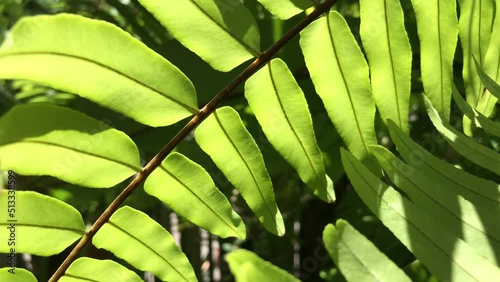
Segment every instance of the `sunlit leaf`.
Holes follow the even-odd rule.
[[[486,74],[493,78],[496,82],[500,83],[500,17],[497,12],[494,20],[492,29],[490,42],[483,62],[482,63],[482,68]],[[492,115],[494,111],[495,106],[498,100],[500,95],[500,91],[499,90],[498,95],[494,96],[489,91],[485,91],[483,87],[483,92],[482,92],[477,105],[476,109],[483,114],[488,117]],[[483,78],[484,74],[481,74],[482,70],[479,70],[477,62],[475,62],[476,66],[476,70],[483,81],[483,84],[486,84]],[[496,0],[496,10],[498,11],[500,8],[500,2]]]
[[[481,113],[472,108],[462,97],[454,85],[453,88],[453,96],[455,101],[457,105],[464,114],[470,119],[477,122],[480,127],[486,131],[499,137],[500,137],[500,123],[494,121],[489,119]]]
[[[483,71],[475,59],[476,69],[478,72],[479,76],[481,79],[486,88],[495,98],[500,99],[500,85],[487,74]]]
[[[14,270],[12,268],[6,267],[0,269],[0,281],[19,282],[37,282],[36,278],[32,273],[25,269],[16,267]]]
[[[407,197],[416,205],[422,207],[451,232],[474,248],[478,253],[487,258],[494,263],[496,262],[496,252],[500,252],[500,227],[498,223],[500,212],[495,213],[485,213],[463,198],[459,195],[453,193],[428,177],[422,172],[404,163],[383,147],[378,145],[372,147],[371,150],[388,176],[395,185],[404,192]]]
[[[233,211],[229,202],[222,193],[218,190],[210,176],[204,168],[178,153],[171,153],[159,168],[154,171],[144,184],[144,188],[147,193],[156,197],[166,204],[179,214],[199,226],[223,238],[232,236],[244,239],[246,236],[246,231],[245,226],[240,217]]]
[[[267,138],[273,146],[298,172],[301,178],[322,200],[330,202],[335,199],[332,182],[325,173],[323,161],[313,129],[311,117],[304,94],[285,63],[279,59],[275,59],[249,79],[245,85],[245,95],[261,126]]]
[[[138,149],[129,137],[122,132],[111,128],[104,123],[91,118],[81,113],[62,107],[46,104],[34,103],[17,106],[0,118],[0,162],[3,169],[11,169],[20,174],[31,175],[50,175],[70,183],[88,187],[94,187],[98,188],[115,186],[141,169]]]
[[[404,25],[403,11],[399,0],[361,0],[360,5],[361,19],[360,34],[370,67],[370,72],[373,96],[382,118],[385,123],[388,118],[394,120],[403,131],[408,132],[408,123],[411,69],[412,63],[412,53],[410,43]]]
[[[237,282],[271,281],[290,282],[298,282],[299,280],[284,270],[262,259],[252,252],[242,249],[241,249],[230,252],[226,257],[226,259],[232,272],[235,277]]]
[[[479,1],[459,0],[460,9],[459,32],[460,40],[463,51],[463,74],[466,90],[467,102],[475,107],[483,90],[474,65],[473,56],[476,57],[481,66],[485,63],[485,59],[491,36],[491,30],[494,12],[494,0],[483,0]]]
[[[9,38],[5,41],[0,50],[0,79],[28,79],[81,96],[145,124],[153,126],[162,126],[169,125],[198,112],[196,94],[192,83],[177,68],[130,35],[111,24],[74,15],[62,14],[54,16],[38,16],[21,19],[13,29]]]
[[[222,71],[229,71],[247,60],[256,56],[260,53],[260,36],[258,26],[252,15],[240,1],[226,0],[139,0],[139,2],[161,22],[176,39],[211,65],[214,69]]]
[[[310,7],[314,6],[314,2],[310,0],[258,0],[271,14],[275,15],[281,19],[284,20],[288,19],[300,13]]]
[[[274,234],[281,236],[285,234],[285,229],[282,216],[276,204],[274,194],[272,182],[267,172],[262,155],[254,140],[243,124],[240,117],[236,111],[229,106],[218,109],[197,128],[195,134],[197,142],[204,151],[209,154],[216,164],[240,193],[265,227]]]
[[[401,269],[388,258],[371,242],[348,223],[347,221],[339,219],[336,223],[336,226],[332,224],[328,224],[323,231],[323,239],[325,247],[347,281],[392,281],[396,282],[405,281],[411,281]]]
[[[74,261],[67,270],[64,275],[59,281],[64,282],[76,282],[80,281],[83,282],[87,281],[104,282],[114,281],[133,282],[142,282],[143,280],[134,272],[121,265],[116,262],[109,260],[101,260],[85,257],[81,257]]]
[[[500,175],[500,154],[493,150],[480,144],[471,138],[470,138],[459,132],[446,122],[442,120],[438,113],[433,107],[430,101],[424,96],[423,96],[427,110],[429,116],[434,125],[448,143],[459,153],[471,161],[499,175]]]
[[[443,160],[434,156],[429,152],[414,142],[407,134],[403,132],[390,120],[389,126],[391,137],[399,152],[406,162],[416,169],[421,171],[434,181],[440,184],[440,186],[449,190],[454,194],[458,194],[474,204],[479,209],[483,209],[484,212],[493,212],[493,214],[500,211],[500,185],[492,181],[475,176],[457,168]]]
[[[384,183],[350,153],[341,148],[342,161],[347,174],[355,190],[363,201],[382,222],[428,269],[442,281],[496,281],[500,274],[500,269],[478,253],[471,247],[437,221],[428,213],[424,207],[420,207],[408,200],[397,192],[390,186]]]
[[[300,44],[305,57],[306,64],[317,92],[322,99],[326,109],[336,128],[351,152],[358,158],[363,159],[368,154],[368,146],[377,143],[374,128],[375,104],[373,100],[370,86],[368,66],[360,49],[342,16],[335,11],[331,11],[329,15],[318,19],[301,32]]]
[[[0,228],[3,230],[0,233],[0,240],[5,243],[0,245],[0,253],[10,253],[12,248],[15,253],[26,253],[44,256],[49,256],[57,254],[61,252],[82,236],[86,231],[84,222],[79,212],[71,206],[54,198],[30,191],[24,191],[0,190],[0,208],[3,212],[0,216]],[[15,234],[13,238],[11,234]]]
[[[164,281],[197,281],[195,274],[187,258],[175,243],[173,237],[158,223],[144,213],[127,206],[121,208],[112,215],[108,223],[102,226],[93,238],[92,242],[96,247],[105,249],[115,254],[116,256],[125,260],[136,268],[145,271],[149,271],[159,278]]]
[[[462,74],[465,86],[466,100],[472,107],[477,108],[479,100],[483,93],[483,87],[479,78],[473,62],[473,57],[477,58],[478,62],[482,67],[484,63],[491,36],[491,29],[494,13],[494,0],[484,0],[478,1],[460,0],[458,1],[460,8],[459,31],[460,41],[463,53],[463,69]],[[472,136],[471,125],[471,120],[464,115],[463,122],[463,130],[468,136]]]
[[[450,114],[450,107],[453,76],[453,62],[458,36],[458,21],[456,11],[456,1],[440,1],[418,0],[412,0],[413,8],[415,12],[420,43],[420,50],[422,81],[425,93],[435,106],[437,111],[443,116],[445,120],[449,120]]]

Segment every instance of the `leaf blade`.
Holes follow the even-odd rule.
[[[278,17],[283,20],[286,20],[300,13],[310,7],[314,6],[313,1],[307,0],[258,0],[270,13]]]
[[[254,253],[243,249],[239,249],[231,252],[226,256],[226,260],[228,263],[231,271],[238,282],[265,281],[299,282],[299,280],[292,275],[285,271],[260,258]]]
[[[143,281],[136,273],[117,263],[111,260],[101,260],[85,257],[80,257],[73,262],[66,271],[64,276],[59,280],[62,282],[75,282],[75,280],[82,281],[116,281],[139,282]]]
[[[500,199],[500,186],[494,182],[489,180],[483,179],[458,169],[452,165],[434,156],[417,144],[390,120],[389,127],[391,137],[403,159],[409,164],[415,168],[425,172],[433,180],[440,183],[441,187],[445,187],[454,193],[459,194],[474,204],[479,209],[484,208],[485,212],[494,211],[499,211]]]
[[[423,96],[429,117],[436,128],[450,145],[462,155],[473,162],[499,175],[500,175],[500,154],[482,145],[462,134],[453,128],[447,123],[442,121],[439,115],[425,95]]]
[[[280,236],[284,235],[285,229],[282,216],[276,204],[271,180],[267,172],[262,155],[254,140],[243,124],[240,117],[236,111],[230,107],[223,107],[218,109],[210,116],[196,129],[195,136],[197,142],[203,150],[207,153],[226,176],[231,183],[238,189],[249,206],[254,212],[265,227],[274,234]]]
[[[112,215],[109,221],[105,224],[101,228],[92,239],[92,243],[99,248],[103,248],[112,252],[117,256],[125,260],[138,269],[151,272],[164,281],[197,281],[195,274],[187,258],[175,243],[173,237],[159,224],[144,213],[126,206],[121,208]],[[123,248],[123,242],[127,242],[127,248]]]
[[[168,29],[170,33],[186,47],[195,53],[217,70],[226,72],[231,70],[237,66],[260,53],[260,37],[257,24],[251,14],[240,1],[214,0],[190,0],[186,1],[168,0],[139,0],[141,4],[158,19],[161,24]]]
[[[390,186],[384,183],[374,175],[350,153],[341,148],[342,159],[348,176],[358,194],[369,208],[420,261],[427,266],[432,273],[442,280],[479,281],[494,281],[500,274],[500,269],[480,255],[472,248],[434,220],[422,207],[418,207],[403,197]]]
[[[300,44],[310,73],[317,92],[320,96],[330,117],[349,149],[357,157],[363,160],[368,154],[368,146],[377,143],[374,128],[375,105],[370,88],[368,66],[350,30],[342,16],[332,10],[328,16],[318,19],[301,32]]]
[[[453,61],[458,38],[458,21],[456,13],[456,1],[436,1],[412,0],[412,5],[415,12],[417,22],[418,34],[420,40],[422,79],[425,93],[436,107],[439,113],[448,121],[450,116],[452,82],[453,84]]]
[[[207,230],[212,233],[224,238],[232,236],[242,238],[246,237],[246,229],[241,219],[233,210],[227,198],[216,188],[214,183],[210,176],[202,167],[180,154],[174,152],[169,155],[158,169],[154,171],[144,184],[144,188],[147,193],[158,198],[178,213],[197,225]],[[165,188],[165,185],[169,187],[168,192]],[[195,209],[191,208],[194,206],[198,207]]]
[[[0,278],[2,281],[21,282],[37,282],[37,280],[35,276],[29,271],[25,269],[21,268],[15,268],[15,275],[14,273],[8,271],[12,269],[10,268],[4,267],[6,268],[0,268]]]
[[[480,254],[496,264],[496,254],[500,249],[500,229],[497,223],[500,212],[485,213],[463,198],[460,195],[454,194],[429,178],[423,173],[405,164],[382,146],[373,146],[371,151],[376,157],[388,176],[394,184],[404,192],[415,205],[423,207],[438,221],[458,237],[462,239],[472,247]]]
[[[304,95],[285,63],[279,59],[275,59],[249,79],[245,85],[245,96],[267,138],[273,146],[298,172],[301,178],[313,191],[318,197],[325,201],[330,202],[334,200],[333,184],[325,172],[322,156],[313,130],[312,121]]]
[[[50,175],[70,183],[94,188],[111,187],[121,182],[141,169],[138,149],[130,138],[122,132],[111,128],[107,125],[83,114],[66,108],[47,104],[33,103],[15,107],[0,119],[0,129],[4,132],[0,136],[0,160],[4,168],[13,170],[21,174],[32,175]]]
[[[370,71],[373,96],[378,109],[384,122],[388,119],[392,119],[406,132],[408,132],[408,124],[409,106],[412,53],[410,43],[404,25],[403,11],[399,0],[361,0],[360,5],[361,19],[360,34],[370,67]]]
[[[162,126],[169,125],[198,112],[195,88],[185,75],[169,62],[123,31],[111,24],[74,15],[61,14],[54,16],[39,16],[22,19],[13,29],[11,39],[5,41],[0,50],[0,77],[6,79],[27,79],[75,94],[130,117],[142,123],[153,126]],[[137,62],[141,62],[143,67],[137,69]],[[126,59],[115,54],[127,54]],[[44,69],[43,73],[38,69]]]
[[[347,221],[340,219],[336,222],[336,226],[332,224],[328,224],[323,231],[323,239],[325,247],[347,281],[411,281],[401,269],[388,258],[370,241],[349,224]]]
[[[43,256],[51,256],[59,253],[69,246],[82,236],[86,231],[84,222],[79,212],[71,206],[54,198],[30,191],[18,191],[14,194],[15,198],[15,218],[10,218],[7,213],[3,213],[0,219],[0,225],[2,229],[13,228],[11,232],[0,232],[0,239],[7,242],[12,231],[16,233],[14,245],[3,244],[0,248],[1,253],[10,253],[10,248],[14,248],[17,253],[23,252]],[[8,197],[13,195],[10,191],[2,190],[0,193],[0,207],[7,212]],[[44,241],[44,245],[39,243]],[[14,223],[10,220],[15,219]]]

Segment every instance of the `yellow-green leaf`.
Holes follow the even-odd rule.
[[[423,96],[429,117],[436,128],[450,145],[463,156],[475,163],[499,175],[500,175],[500,154],[493,150],[480,144],[476,141],[459,132],[448,123],[443,121],[428,99],[424,96]]]
[[[361,0],[360,5],[361,19],[360,34],[369,63],[373,96],[382,118],[385,123],[388,118],[394,120],[403,131],[408,132],[408,122],[412,55],[410,43],[405,29],[403,13],[399,0]]]
[[[163,281],[197,281],[194,271],[187,258],[175,243],[172,235],[159,224],[144,213],[127,206],[121,208],[113,214],[107,223],[103,225],[93,238],[92,242],[96,247],[105,249],[113,253],[118,257],[123,259],[136,268],[145,271],[149,271],[159,278]]]
[[[170,33],[186,47],[195,53],[217,70],[224,71],[229,71],[249,59],[259,55],[260,51],[260,36],[258,26],[252,15],[240,1],[225,0],[138,0],[142,5],[158,19],[161,24],[167,28]]]
[[[364,159],[368,153],[368,146],[377,143],[374,128],[375,106],[370,86],[368,66],[356,41],[343,17],[335,11],[331,11],[328,15],[318,19],[301,32],[300,44],[305,58],[306,64],[317,92],[322,99],[329,116],[349,149],[357,158]]]
[[[314,0],[258,0],[271,14],[275,15],[281,19],[284,20],[288,19],[315,5]]]
[[[453,61],[458,38],[458,21],[456,11],[456,1],[428,0],[412,0],[412,3],[416,18],[419,38],[420,42],[420,52],[422,79],[425,93],[435,106],[437,111],[447,120],[449,120],[450,112],[451,95],[453,79]]]
[[[345,150],[341,148],[342,161],[347,174],[356,192],[367,206],[398,239],[439,279],[443,281],[488,281],[495,282],[500,275],[500,269],[478,253],[470,246],[445,227],[428,212],[425,207],[421,207],[405,198],[392,187],[383,182],[351,154]]]
[[[411,281],[401,269],[378,249],[375,245],[360,233],[345,220],[340,219],[336,222],[336,226],[332,224],[328,224],[323,231],[323,239],[325,247],[337,266],[340,270],[347,281],[380,281],[409,282]]]
[[[59,281],[64,282],[83,282],[87,281],[104,282],[116,281],[131,282],[142,282],[143,280],[134,272],[112,260],[101,260],[85,257],[81,257],[76,260],[70,265],[65,274]]]
[[[16,106],[0,119],[0,162],[3,168],[13,170],[20,174],[31,175],[50,175],[73,184],[94,188],[111,187],[121,182],[141,170],[139,154],[138,149],[130,138],[122,132],[111,128],[104,123],[67,108],[48,104],[33,103]]]
[[[189,80],[179,69],[148,48],[142,43],[114,25],[102,21],[94,20],[75,15],[61,14],[53,16],[43,16],[29,17],[22,19],[16,24],[11,33],[0,49],[0,79],[27,79],[78,95],[148,125],[155,126],[167,126],[198,112],[196,94],[193,84]]]
[[[298,172],[302,180],[313,190],[314,194],[323,200],[329,202],[335,200],[332,182],[325,172],[322,156],[315,137],[311,117],[304,94],[286,65],[281,59],[274,59],[267,66],[260,70],[245,83],[245,96],[265,134],[267,138],[273,146]]]
[[[6,267],[0,269],[0,281],[17,282],[37,282],[37,280],[35,276],[29,271],[25,269],[16,267],[14,268]]]
[[[271,281],[288,282],[298,282],[299,280],[289,273],[282,269],[262,259],[252,252],[243,249],[239,249],[231,252],[226,256],[226,260],[228,263],[231,271],[235,277],[237,282]]]
[[[218,190],[210,176],[204,168],[182,155],[174,152],[167,157],[159,168],[154,171],[144,184],[144,188],[147,193],[156,197],[166,204],[179,214],[195,224],[205,229],[214,234],[224,238],[233,236],[243,239],[246,237],[246,231],[244,223],[239,216],[235,213],[226,197]]]
[[[34,192],[26,191],[0,190],[0,208],[3,212],[0,216],[0,239],[3,244],[0,244],[0,253],[8,254],[12,252],[17,253],[26,253],[44,256],[49,256],[58,254],[68,247],[83,235],[86,231],[84,222],[79,212],[71,206],[57,199]]]
[[[243,124],[240,117],[236,111],[230,107],[224,107],[217,110],[210,116],[197,128],[195,133],[196,141],[205,152],[210,155],[212,159],[230,181],[241,194],[249,206],[254,212],[265,227],[271,232],[276,235],[282,236],[285,232],[284,222],[281,214],[276,204],[274,194],[272,182],[267,172],[262,154],[254,140]]]

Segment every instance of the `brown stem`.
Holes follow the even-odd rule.
[[[160,166],[162,162],[182,140],[216,109],[217,106],[241,84],[244,82],[262,67],[288,42],[301,31],[322,14],[330,9],[334,4],[336,0],[326,0],[321,4],[311,13],[289,31],[279,40],[266,50],[257,58],[239,75],[223,89],[194,116],[170,141],[137,175],[131,182],[106,209],[90,228],[59,267],[48,282],[56,282],[63,276],[67,269],[100,228],[107,222],[112,215],[128,197],[156,168]]]

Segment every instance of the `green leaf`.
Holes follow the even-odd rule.
[[[463,198],[460,195],[454,194],[429,178],[422,172],[404,163],[383,147],[378,145],[372,147],[371,151],[376,157],[388,176],[395,185],[403,191],[416,206],[425,207],[425,210],[429,213],[438,221],[448,228],[448,230],[466,242],[480,254],[495,263],[496,259],[496,253],[500,251],[500,227],[498,223],[500,212],[485,213]]]
[[[389,128],[391,137],[401,155],[412,167],[425,173],[428,177],[453,193],[458,194],[474,204],[478,209],[495,214],[500,211],[500,185],[494,182],[476,176],[459,169],[448,163],[434,156],[414,142],[411,138],[397,127],[394,122],[390,121]]]
[[[443,121],[426,96],[423,96],[427,110],[429,116],[434,125],[444,138],[455,150],[468,159],[473,162],[499,175],[500,175],[500,154],[493,150],[478,143],[472,139],[459,132],[446,122]]]
[[[19,282],[37,282],[37,280],[35,276],[29,271],[25,269],[21,268],[17,268],[17,266],[13,271],[11,267],[0,268],[0,281]]]
[[[336,226],[332,224],[328,224],[323,231],[323,239],[325,247],[347,281],[407,281],[411,281],[404,272],[380,251],[374,244],[355,229],[345,220],[340,219],[336,222]]]
[[[419,207],[398,193],[390,186],[384,183],[374,175],[360,162],[352,154],[341,148],[342,158],[346,172],[354,188],[362,200],[393,234],[435,275],[441,280],[446,281],[496,281],[500,274],[500,269],[492,264],[462,240],[458,238],[426,211],[425,207]]]
[[[5,243],[0,245],[0,253],[9,253],[13,250],[17,253],[28,253],[43,256],[49,256],[57,254],[61,252],[82,236],[86,231],[84,222],[79,212],[71,206],[54,198],[34,192],[28,191],[0,190],[0,208],[3,212],[0,218],[0,228],[3,230],[0,233],[0,240]]]
[[[285,229],[282,216],[276,204],[272,183],[266,169],[263,157],[257,145],[249,132],[245,128],[241,119],[237,112],[232,107],[223,107],[218,109],[210,116],[197,128],[195,133],[196,141],[205,152],[210,155],[212,159],[228,179],[241,194],[249,206],[254,212],[265,227],[274,234],[280,236],[284,235]]]
[[[500,137],[500,123],[495,122],[489,119],[481,113],[472,108],[462,97],[454,85],[453,88],[453,96],[455,101],[457,105],[464,114],[470,119],[477,122],[480,127],[486,131],[499,137]]]
[[[447,120],[449,120],[450,114],[450,107],[453,77],[453,62],[458,36],[458,21],[456,11],[456,1],[440,1],[418,0],[412,0],[413,9],[415,13],[420,43],[420,50],[422,81],[425,93],[435,106],[437,111]]]
[[[308,0],[258,0],[270,13],[278,17],[283,20],[286,20],[300,13],[310,7],[314,6],[314,1]]]
[[[182,155],[174,152],[169,155],[158,169],[156,169],[146,181],[144,185],[145,191],[149,194],[156,197],[166,204],[179,214],[195,224],[205,229],[214,234],[224,238],[234,236],[243,239],[247,236],[245,226],[240,217],[233,211],[229,202],[222,193],[218,190],[210,176],[204,168]]]
[[[317,143],[313,128],[312,121],[304,94],[285,63],[279,59],[274,59],[265,67],[252,76],[245,84],[245,96],[254,112],[259,123],[268,140],[273,146],[298,172],[300,177],[314,192],[321,199],[328,202],[335,200],[332,181],[325,173],[322,155]]]
[[[0,50],[0,79],[29,79],[65,91],[73,93],[132,118],[142,123],[153,126],[162,126],[169,125],[198,112],[196,95],[192,82],[173,65],[127,33],[113,25],[102,21],[88,19],[77,15],[62,14],[54,16],[40,16],[23,18],[15,26],[9,39],[5,41]]]
[[[463,52],[463,76],[466,90],[467,102],[476,108],[480,96],[482,95],[482,87],[472,60],[473,55],[477,58],[482,67],[485,62],[485,56],[489,45],[491,34],[491,30],[494,12],[494,0],[471,1],[467,0],[459,0],[460,10],[459,34]]]
[[[306,64],[317,92],[320,96],[331,119],[350,151],[358,158],[363,159],[368,155],[368,146],[377,143],[374,128],[375,104],[373,100],[370,86],[368,66],[360,49],[342,16],[335,11],[331,11],[328,16],[318,19],[301,32],[300,44],[305,57]]]
[[[254,253],[243,249],[239,249],[231,252],[226,256],[226,260],[228,263],[231,271],[236,278],[237,282],[269,281],[292,282],[298,282],[299,280],[289,273],[284,270],[277,267],[259,257]]]
[[[491,39],[485,57],[483,64],[484,73],[486,73],[492,77],[493,77],[495,81],[500,82],[500,17],[497,13],[494,20],[492,29],[491,34]],[[495,97],[491,92],[482,90],[483,92],[479,99],[476,109],[487,117],[491,116],[494,112],[495,107],[500,95],[500,90]],[[477,61],[476,64],[476,70],[484,84],[484,79],[481,77],[485,74],[481,74],[482,70],[477,70]],[[500,10],[500,2],[496,1],[496,10]]]
[[[47,104],[33,103],[15,107],[0,119],[0,163],[4,169],[11,169],[20,174],[31,175],[50,175],[73,184],[94,188],[111,187],[123,181],[141,169],[138,149],[130,138],[122,132],[111,128],[107,125],[83,114],[66,108]]]
[[[482,82],[485,86],[489,93],[496,97],[494,98],[500,99],[500,85],[487,74],[485,72],[480,66],[474,58],[475,66],[476,64],[476,69]]]
[[[367,57],[369,62],[373,96],[382,118],[385,123],[388,118],[394,120],[404,132],[408,132],[408,124],[412,53],[410,43],[405,29],[403,13],[399,0],[361,0],[360,5],[361,19],[360,34]]]
[[[121,208],[112,215],[108,223],[104,224],[93,238],[92,242],[96,247],[105,249],[113,253],[118,257],[123,259],[139,270],[148,271],[152,273],[163,281],[197,281],[195,274],[187,258],[175,243],[172,235],[159,224],[144,213],[127,206]]]
[[[113,261],[109,260],[101,260],[85,257],[81,257],[74,261],[67,270],[64,276],[58,281],[65,282],[89,281],[104,282],[114,281],[133,282],[141,282],[143,281],[136,273]]]
[[[187,48],[195,53],[217,70],[222,71],[229,71],[247,60],[260,55],[260,36],[258,26],[252,15],[240,1],[222,0],[138,0],[142,5],[158,19],[161,24],[167,28],[169,32]]]

